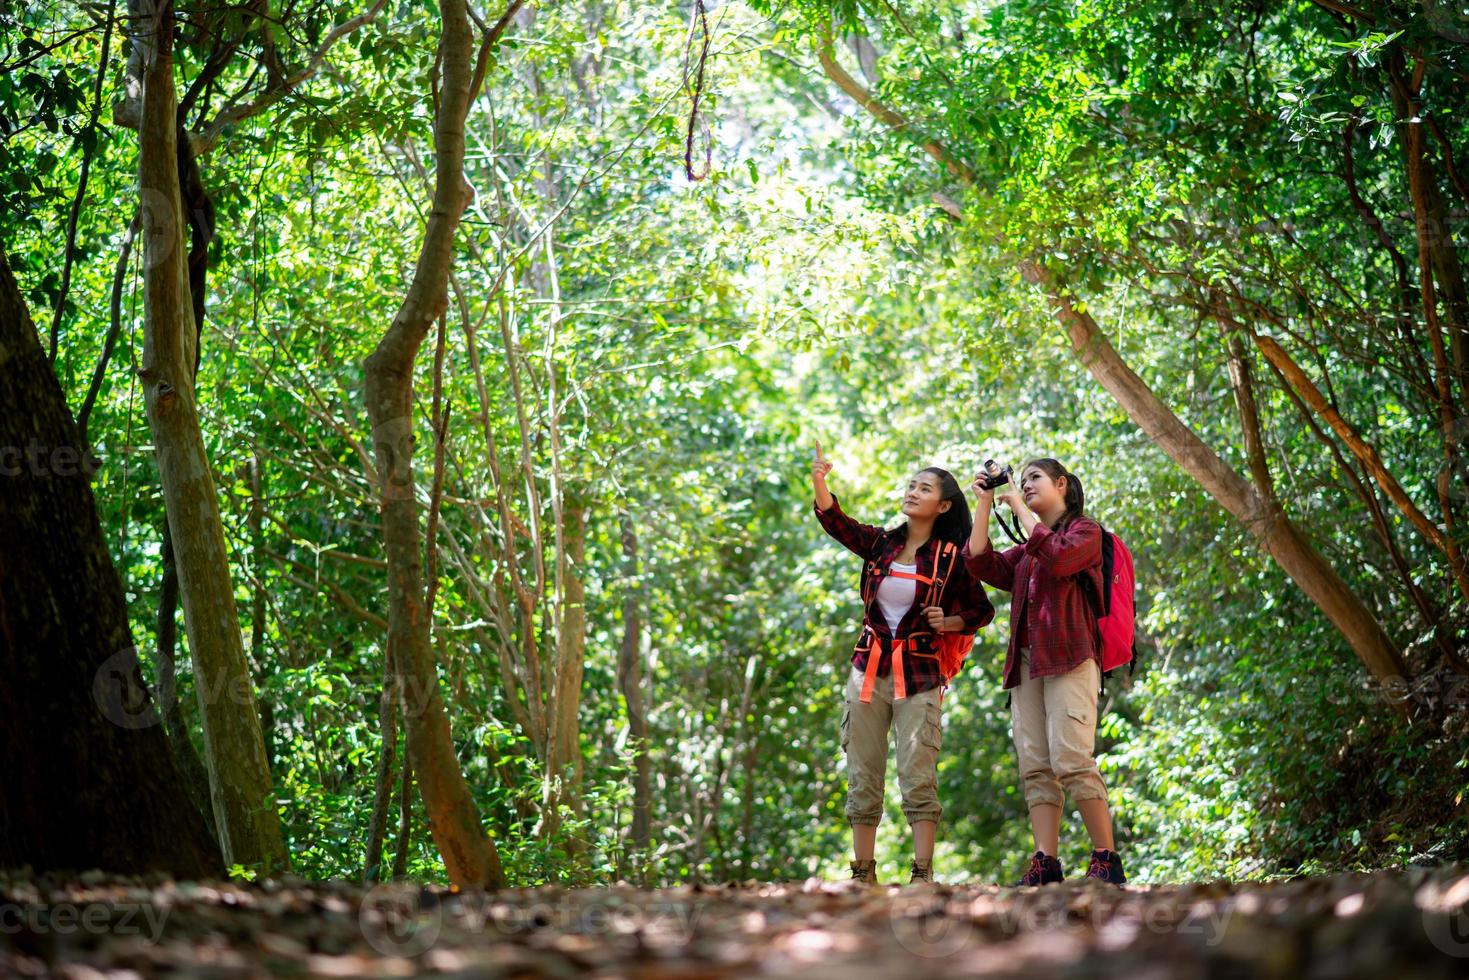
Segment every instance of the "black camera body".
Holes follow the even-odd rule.
[[[980,484],[984,489],[991,490],[1009,483],[1013,470],[1011,466],[1007,465],[1002,467],[992,459],[986,459],[982,467],[982,472],[977,479]]]

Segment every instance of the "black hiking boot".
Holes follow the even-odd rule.
[[[1029,867],[1020,880],[1016,883],[1016,887],[1027,886],[1037,886],[1045,884],[1061,882],[1064,878],[1063,868],[1058,858],[1037,850],[1031,858]]]
[[[1089,865],[1085,878],[1092,878],[1118,885],[1126,882],[1121,856],[1115,850],[1103,849],[1094,849],[1091,853]]]

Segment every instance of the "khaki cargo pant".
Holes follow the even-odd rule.
[[[849,786],[844,810],[850,825],[878,825],[883,815],[884,792],[890,727],[895,733],[897,745],[897,768],[903,811],[909,824],[923,820],[938,821],[941,811],[937,793],[936,764],[941,743],[941,687],[935,687],[893,703],[893,673],[877,678],[870,703],[860,702],[863,673],[852,665],[845,689],[840,741],[846,757]]]
[[[1020,684],[1011,690],[1012,733],[1028,809],[1038,804],[1064,805],[1063,786],[1073,800],[1106,799],[1106,790],[1093,755],[1100,667],[1095,660],[1088,660],[1067,673],[1033,679],[1029,678],[1029,648],[1021,647]]]

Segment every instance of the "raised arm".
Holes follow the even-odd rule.
[[[1016,566],[1023,551],[1022,546],[1015,546],[1003,551],[997,551],[991,547],[988,541],[984,541],[984,550],[977,554],[972,551],[972,540],[965,543],[960,556],[964,562],[966,569],[972,577],[984,583],[1008,592],[1013,590]]]
[[[815,514],[825,531],[845,547],[862,557],[868,557],[882,532],[882,528],[858,522],[842,511],[839,501],[827,486],[826,478],[833,465],[822,455],[820,444],[816,443],[816,457],[812,464],[812,479],[815,500],[813,506]]]
[[[982,474],[974,479],[970,488],[976,495],[975,519],[969,539],[965,542],[960,555],[969,574],[975,579],[1006,591],[1013,591],[1016,564],[1022,549],[1018,546],[997,553],[992,547],[989,538],[989,520],[994,498],[993,490],[984,487],[981,480]]]

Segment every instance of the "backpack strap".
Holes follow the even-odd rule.
[[[959,547],[952,542],[945,541],[942,547],[949,557],[949,561],[939,582],[937,591],[934,597],[933,605],[941,604],[943,590],[951,576],[958,559]]]
[[[956,563],[959,549],[950,541],[941,541],[939,553],[935,560],[935,572],[925,602],[925,606],[941,605],[943,591]],[[942,564],[946,555],[948,559],[947,565]],[[944,570],[939,571],[941,564]]]
[[[888,533],[885,529],[877,538],[871,550],[864,559],[864,563],[860,578],[859,591],[865,608],[871,602],[872,582],[878,571],[878,560],[886,546],[888,538]]]

